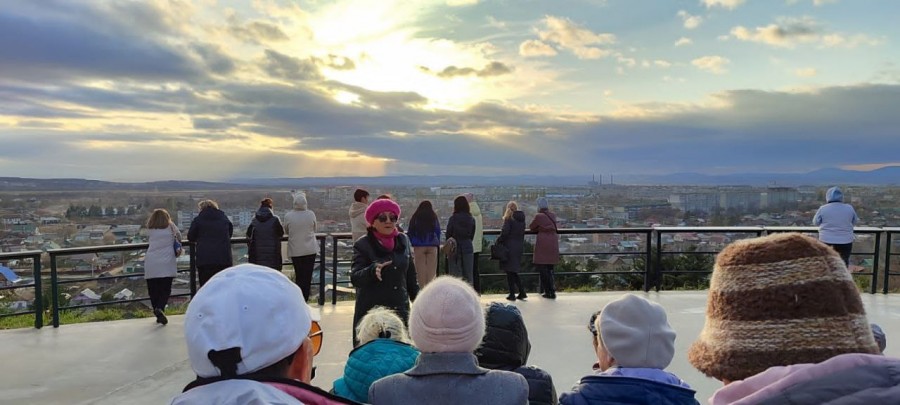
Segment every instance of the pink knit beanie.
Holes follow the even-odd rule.
[[[473,352],[482,341],[485,331],[484,314],[477,295],[469,284],[451,276],[441,276],[429,283],[419,294],[412,307],[409,319],[409,332],[415,346],[423,353],[434,352]]]
[[[401,208],[397,203],[389,199],[379,199],[371,203],[367,208],[365,213],[365,217],[367,224],[371,225],[378,214],[385,212],[391,212],[399,217],[401,213]]]

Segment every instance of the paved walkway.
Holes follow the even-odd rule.
[[[183,316],[174,316],[167,327],[157,326],[152,318],[74,325],[64,325],[58,329],[49,328],[0,331],[0,357],[3,361],[3,376],[0,381],[0,404],[166,404],[194,377],[189,365],[183,338]],[[516,302],[525,317],[533,347],[529,363],[537,365],[551,373],[558,391],[568,390],[578,378],[587,373],[595,360],[586,326],[589,315],[622,293],[572,293],[561,294],[556,301],[545,300],[535,295],[526,302]],[[698,390],[697,398],[703,403],[720,384],[694,370],[687,362],[686,351],[703,326],[706,294],[702,292],[664,292],[645,294],[648,298],[660,303],[667,309],[671,323],[678,333],[675,358],[669,370],[680,376]],[[320,307],[326,343],[316,360],[318,375],[313,384],[328,390],[342,371],[344,362],[351,347],[350,336],[353,308],[352,301]],[[889,338],[887,355],[900,356],[900,295],[863,295],[870,321],[881,324]],[[482,301],[504,300],[502,295],[483,296]]]

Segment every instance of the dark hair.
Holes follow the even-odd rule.
[[[357,202],[361,202],[362,199],[367,197],[370,195],[369,192],[363,189],[356,189],[354,193],[354,200]]]
[[[261,206],[264,206],[269,208],[273,208],[273,201],[272,199],[267,197],[260,201]]]
[[[458,212],[470,213],[470,206],[466,197],[461,195],[454,199],[454,209],[453,213],[460,213]]]
[[[420,237],[424,237],[429,234],[434,232],[435,223],[439,220],[430,201],[428,200],[423,200],[410,218],[407,233],[408,235],[412,235]]]
[[[601,310],[597,311],[591,315],[588,326],[588,330],[591,332],[594,337],[598,337],[598,332],[596,329],[595,321],[599,316],[601,314]]]
[[[375,199],[378,200],[384,199],[393,200],[393,197],[389,194],[381,194]]]

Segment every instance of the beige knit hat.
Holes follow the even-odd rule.
[[[726,247],[717,257],[709,291],[705,325],[699,337],[689,350],[688,356],[691,364],[706,375],[722,380],[742,380],[774,366],[821,362],[834,356],[847,353],[878,353],[878,347],[873,337],[857,287],[839,255],[828,246],[810,237],[795,233],[790,233],[737,241]]]
[[[485,320],[483,310],[477,294],[469,284],[451,276],[441,276],[429,283],[418,295],[412,306],[409,318],[409,332],[415,346],[423,353],[440,352],[460,352],[471,353],[479,346],[485,333]]]

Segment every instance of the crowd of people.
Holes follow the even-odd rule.
[[[398,228],[402,208],[387,195],[368,203],[368,193],[359,194],[366,228],[354,242],[352,281],[357,291],[353,323],[353,346],[342,374],[329,393],[311,385],[314,357],[322,343],[312,344],[316,323],[301,282],[291,282],[275,265],[245,264],[210,273],[185,313],[185,333],[191,365],[197,377],[172,404],[302,403],[309,404],[369,403],[374,404],[698,404],[696,393],[685,380],[666,370],[675,356],[675,333],[662,306],[636,294],[624,294],[590,315],[588,326],[597,363],[568,391],[557,394],[550,372],[527,363],[532,348],[523,316],[515,305],[495,302],[483,307],[467,271],[465,255],[473,255],[474,227],[469,196],[454,199],[454,212],[446,228],[460,258],[450,275],[435,277],[433,256],[448,248],[440,243],[440,224],[429,201],[420,204],[404,233]],[[839,249],[796,232],[736,241],[717,254],[708,294],[705,325],[686,354],[691,366],[724,384],[709,399],[710,404],[748,404],[893,403],[900,397],[900,360],[882,355],[887,342],[881,329],[867,320],[861,297]],[[164,309],[166,296],[158,285],[172,287],[168,267],[178,253],[171,245],[181,237],[164,210],[156,210],[148,221],[153,252],[160,251],[147,278],[154,309]],[[496,253],[508,278],[510,301],[528,298],[518,277],[526,220],[515,202],[509,202],[503,215],[504,225],[496,244],[506,247],[505,253]],[[556,298],[552,270],[558,258],[556,219],[545,200],[538,200],[539,210],[528,228],[538,233],[534,262],[541,267],[543,297]],[[298,194],[284,227],[272,213],[272,200],[263,200],[252,230],[248,230],[251,245],[265,241],[258,232],[315,231],[315,215],[306,215],[306,199]],[[215,210],[192,223],[189,240],[215,247],[215,240],[202,240],[203,226],[214,226]],[[310,239],[299,237],[288,253],[294,260],[310,256]],[[273,252],[270,248],[256,246],[255,261]],[[206,256],[205,266],[221,266],[224,260]],[[833,212],[845,208],[828,208],[821,216],[828,222]],[[199,208],[218,210],[212,202],[203,201]]]

